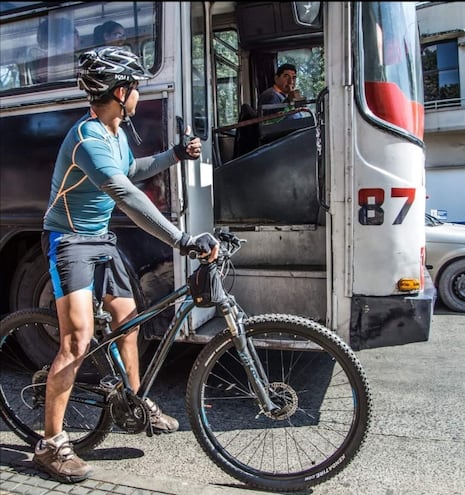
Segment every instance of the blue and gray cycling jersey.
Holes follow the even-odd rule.
[[[68,233],[74,232],[82,235],[100,235],[107,232],[112,212],[116,205],[132,219],[138,226],[172,246],[177,246],[183,233],[164,217],[149,199],[134,183],[150,177],[176,163],[177,159],[172,149],[149,158],[135,160],[129,147],[126,135],[121,128],[116,136],[110,134],[100,121],[88,113],[73,126],[66,136],[59,151],[52,179],[50,200],[44,219],[44,229],[57,232]]]

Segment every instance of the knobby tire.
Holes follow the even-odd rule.
[[[203,450],[219,467],[237,479],[251,486],[271,491],[299,491],[329,479],[350,463],[364,442],[369,426],[371,411],[371,397],[367,378],[356,355],[337,335],[321,325],[308,319],[289,315],[271,314],[249,318],[245,322],[246,333],[253,341],[270,384],[271,396],[281,409],[277,417],[261,412],[227,329],[213,338],[199,354],[188,379],[186,402],[192,429]]]

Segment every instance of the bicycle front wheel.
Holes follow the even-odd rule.
[[[33,447],[44,434],[45,410],[45,389],[49,368],[58,350],[59,342],[58,320],[55,314],[45,309],[18,310],[0,321],[0,413],[4,421],[16,435]],[[112,419],[107,407],[104,395],[95,384],[99,379],[96,369],[90,362],[84,361],[75,384],[65,413],[64,426],[76,451],[81,452],[94,448],[105,438],[112,428]],[[29,348],[31,342],[35,342],[33,350]]]
[[[187,385],[187,407],[193,431],[202,448],[217,465],[231,475],[251,486],[272,491],[299,491],[326,480],[340,471],[352,460],[365,439],[369,425],[371,410],[371,397],[366,376],[359,361],[351,349],[335,334],[316,322],[296,316],[271,314],[246,319],[245,324],[247,337],[255,349],[266,376],[264,384],[272,400],[280,408],[272,413],[262,411],[247,377],[228,330],[219,334],[202,350],[193,366]]]

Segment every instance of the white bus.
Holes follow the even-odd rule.
[[[51,305],[50,283],[39,241],[53,164],[60,143],[72,123],[83,114],[88,104],[74,81],[77,54],[94,47],[93,29],[110,19],[121,24],[125,31],[124,45],[139,55],[154,77],[140,86],[140,102],[134,123],[144,142],[132,147],[137,158],[163,150],[178,140],[183,125],[190,124],[203,143],[201,161],[184,162],[140,186],[169,219],[188,232],[198,233],[220,227],[236,232],[249,242],[237,256],[233,291],[246,313],[281,312],[305,315],[324,323],[357,349],[428,340],[435,293],[425,267],[425,187],[422,78],[415,4],[410,2],[38,2],[1,2],[0,104],[1,202],[0,260],[2,277],[1,314],[26,306]],[[116,212],[112,223],[133,280],[137,302],[140,308],[184,281],[195,264],[134,226],[125,216]],[[271,117],[257,106],[258,95],[273,83],[275,69],[284,61],[297,66],[297,85],[305,98],[292,106],[273,108]],[[182,333],[186,342],[205,342],[217,328],[214,312],[199,308]],[[65,24],[76,40],[73,48],[58,50],[51,46]],[[143,329],[156,339],[162,329]],[[46,20],[47,36],[36,36]]]

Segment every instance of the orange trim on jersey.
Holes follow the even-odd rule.
[[[68,192],[74,189],[83,183],[88,178],[87,173],[75,184],[65,189],[64,188],[68,177],[74,167],[80,168],[75,162],[75,156],[77,149],[82,143],[88,139],[97,139],[95,138],[84,138],[81,131],[81,127],[87,122],[93,118],[91,117],[84,121],[79,125],[77,130],[80,140],[76,144],[73,149],[72,156],[72,162],[69,166],[65,173],[63,178],[59,189],[55,198],[45,213],[44,218],[45,219],[51,210],[56,204],[59,199],[63,197],[63,202],[70,228],[71,228],[73,232],[76,232],[72,219],[66,196]]]

